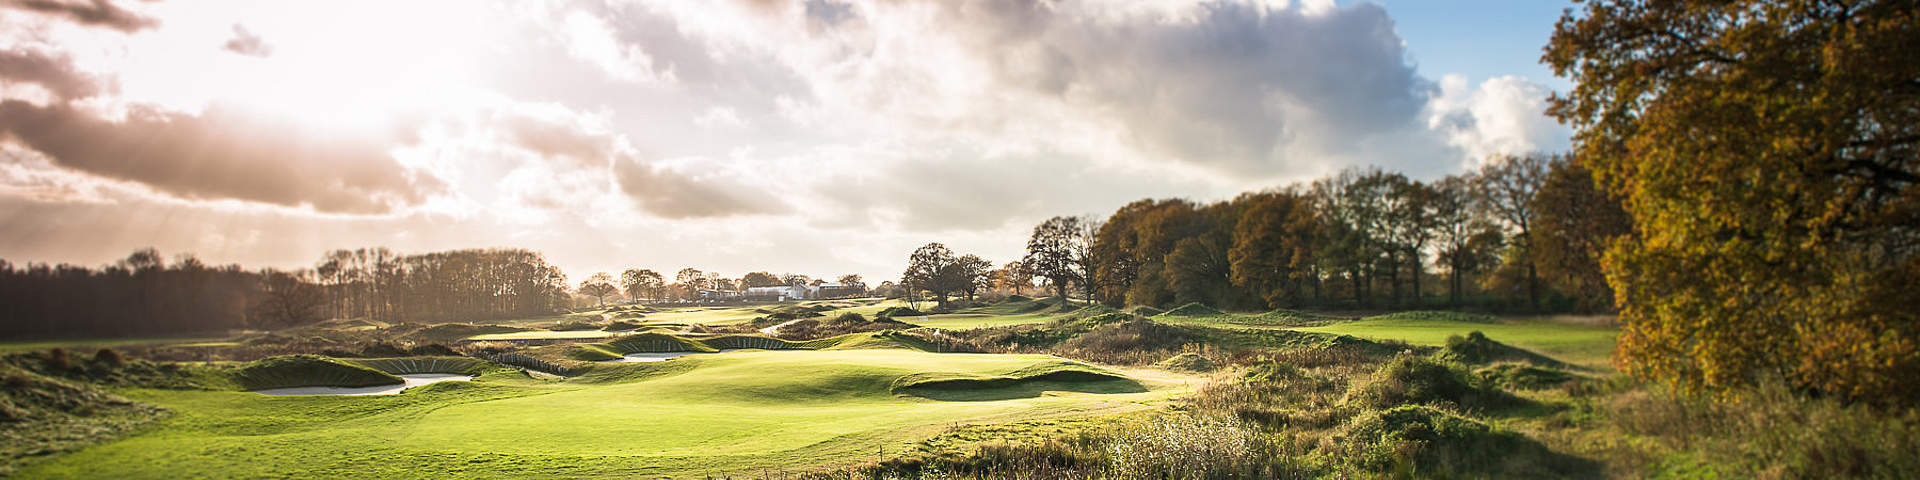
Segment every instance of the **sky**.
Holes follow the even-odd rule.
[[[1570,85],[1537,62],[1563,4],[1535,1],[1228,1],[660,0],[522,1],[0,0],[0,260],[100,266],[147,246],[217,264],[301,269],[331,249],[382,246],[405,253],[497,246],[538,250],[576,282],[595,273],[647,267],[669,276],[686,266],[733,277],[762,270],[831,278],[853,272],[873,283],[898,277],[911,250],[933,241],[1001,263],[1019,258],[1031,228],[1053,215],[1106,215],[1134,199],[1179,197],[1205,202],[1317,178],[1350,166],[1376,166],[1426,180],[1463,171],[1490,155],[1568,149],[1569,130],[1543,114],[1547,96]]]

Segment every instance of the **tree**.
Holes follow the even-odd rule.
[[[902,282],[910,295],[918,291],[926,291],[941,306],[945,307],[947,295],[960,290],[953,280],[954,267],[958,260],[950,249],[940,243],[930,243],[915,250],[910,256],[907,269],[903,274]]]
[[[598,272],[582,282],[578,290],[585,295],[596,298],[598,305],[603,306],[605,297],[612,296],[618,293],[619,289],[615,287],[613,278],[605,272]]]
[[[741,280],[741,285],[747,288],[775,286],[782,286],[787,285],[779,277],[769,272],[761,271],[746,274]]]
[[[1068,298],[1067,287],[1070,283],[1088,284],[1087,268],[1091,257],[1092,230],[1097,229],[1093,222],[1077,217],[1060,216],[1052,218],[1035,227],[1029,240],[1026,255],[1021,261],[1037,276],[1045,277],[1053,284],[1057,295],[1064,299]]]
[[[1022,295],[1023,288],[1032,286],[1033,275],[1019,259],[1004,264],[1000,270],[1004,286],[1013,290],[1014,295]]]
[[[1465,286],[1470,284],[1463,279],[1479,268],[1489,239],[1495,245],[1499,244],[1497,234],[1490,231],[1495,228],[1477,212],[1472,190],[1475,178],[1469,173],[1462,176],[1448,176],[1435,183],[1431,191],[1430,209],[1434,228],[1434,241],[1438,243],[1437,261],[1447,267],[1450,305],[1460,306]]]
[[[628,298],[639,299],[643,298],[659,300],[658,293],[663,286],[664,280],[660,274],[649,269],[629,269],[622,273],[621,284]]]
[[[1539,265],[1543,278],[1556,289],[1574,295],[1578,309],[1585,311],[1611,310],[1614,292],[1608,287],[1600,259],[1608,243],[1631,232],[1631,222],[1618,200],[1597,189],[1591,173],[1576,160],[1552,163],[1542,188],[1535,198],[1537,222],[1532,253],[1534,264]]]
[[[1559,160],[1559,156],[1550,157],[1540,153],[1530,153],[1525,155],[1500,155],[1489,159],[1481,167],[1476,177],[1476,198],[1486,210],[1507,229],[1511,246],[1519,250],[1515,258],[1523,263],[1526,289],[1529,297],[1529,305],[1537,311],[1540,299],[1538,270],[1531,254],[1534,217],[1534,198],[1544,183],[1548,164]]]
[[[1314,243],[1319,233],[1318,224],[1311,208],[1311,201],[1300,193],[1288,191],[1241,195],[1235,202],[1244,204],[1244,211],[1234,228],[1232,244],[1228,257],[1233,282],[1247,288],[1273,308],[1298,304],[1303,295],[1303,288],[1314,275],[1312,268]]]
[[[974,300],[979,288],[991,288],[990,279],[990,274],[993,268],[992,262],[972,254],[967,254],[957,258],[951,270],[952,281],[959,291],[963,292],[969,301]]]
[[[1333,176],[1315,181],[1310,188],[1315,202],[1315,209],[1321,213],[1325,234],[1324,241],[1316,255],[1317,260],[1329,274],[1345,274],[1350,285],[1355,302],[1364,305],[1369,300],[1372,269],[1377,259],[1377,228],[1380,212],[1379,197],[1370,194],[1371,189],[1357,186],[1367,173],[1358,169],[1346,169]]]
[[[312,283],[308,282],[306,272],[287,272],[269,269],[261,272],[262,296],[252,309],[253,315],[259,326],[295,326],[311,323],[319,319],[319,310],[325,299],[323,295]]]
[[[1574,128],[1578,156],[1607,190],[1621,199],[1635,232],[1611,244],[1603,260],[1624,324],[1615,361],[1627,374],[1663,380],[1685,389],[1723,391],[1765,378],[1780,378],[1799,388],[1859,401],[1909,406],[1920,401],[1920,297],[1913,288],[1920,279],[1920,160],[1920,22],[1910,1],[1732,1],[1712,3],[1600,0],[1562,16],[1543,59],[1575,84],[1571,92],[1553,97],[1550,112]]]
[[[790,273],[784,273],[780,275],[781,285],[791,286],[806,285],[812,281],[811,277],[805,275]]]
[[[857,274],[847,274],[839,277],[835,282],[845,286],[865,290],[866,286],[861,276]]]

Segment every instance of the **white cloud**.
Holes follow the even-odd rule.
[[[1431,129],[1446,136],[1446,142],[1463,152],[1462,164],[1471,167],[1493,155],[1525,153],[1535,151],[1562,151],[1569,148],[1570,130],[1545,115],[1549,90],[1540,84],[1519,77],[1505,76],[1487,80],[1476,87],[1471,87],[1465,79],[1457,75],[1447,75],[1442,78],[1439,91],[1428,105],[1428,124]]]

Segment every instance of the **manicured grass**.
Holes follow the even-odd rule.
[[[1464,336],[1473,331],[1480,331],[1492,340],[1537,352],[1570,363],[1610,371],[1608,359],[1614,347],[1618,330],[1612,327],[1572,324],[1530,319],[1500,319],[1490,323],[1443,320],[1412,319],[1404,317],[1382,316],[1323,326],[1292,329],[1300,331],[1350,335],[1377,340],[1399,340],[1418,345],[1443,345],[1448,337],[1455,335]]]
[[[20,478],[330,477],[335,478],[419,477],[422,473],[459,478],[590,477],[701,477],[709,474],[753,477],[769,471],[866,460],[884,451],[897,452],[952,425],[1070,417],[1135,410],[1187,391],[1182,379],[1052,382],[978,391],[959,402],[891,392],[894,381],[915,374],[1015,377],[1059,365],[1056,357],[1037,355],[937,354],[908,350],[833,350],[829,351],[749,351],[674,360],[674,369],[629,377],[635,381],[542,383],[491,379],[436,384],[385,397],[272,397],[240,392],[128,390],[123,395],[177,412],[130,437],[38,463],[18,473]],[[663,366],[623,365],[610,368],[659,369]]]
[[[1043,323],[1055,319],[1045,315],[1008,315],[966,314],[955,314],[932,315],[921,317],[903,317],[894,319],[927,328],[952,329],[968,329]]]

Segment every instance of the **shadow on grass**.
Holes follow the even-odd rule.
[[[950,383],[901,389],[899,393],[942,401],[993,401],[1040,397],[1049,392],[1068,392],[1102,394],[1142,393],[1149,390],[1132,379],[1110,379],[1095,381],[1061,381],[1041,379],[1023,380],[997,385],[969,388]]]

